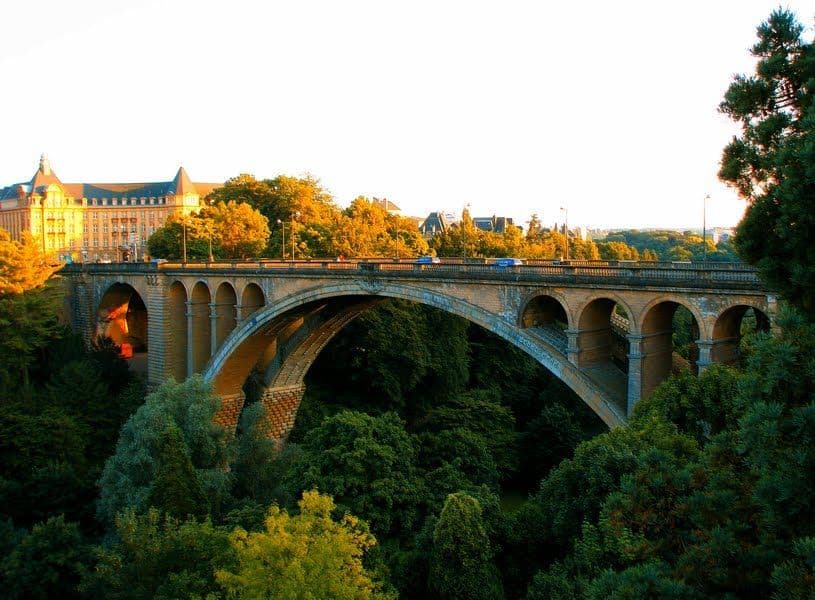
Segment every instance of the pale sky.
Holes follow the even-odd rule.
[[[388,197],[410,215],[423,216],[434,209],[459,213],[469,203],[472,216],[506,215],[524,225],[535,211],[546,225],[563,219],[560,207],[567,207],[569,226],[701,228],[704,195],[708,193],[707,226],[735,226],[746,205],[715,178],[722,149],[737,129],[716,109],[733,74],[753,71],[748,49],[755,41],[755,29],[779,3],[767,0],[603,1],[564,2],[528,1],[312,1],[4,0],[0,5],[0,107],[0,187],[31,178],[43,152],[65,182],[126,182],[170,180],[182,163],[194,181],[223,181],[242,172],[261,178],[312,173],[343,207],[358,195]],[[811,1],[784,2],[807,27],[804,38],[812,40],[815,9]]]

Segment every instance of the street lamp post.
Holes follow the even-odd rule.
[[[281,219],[277,219],[277,223],[281,226],[282,232],[281,255],[281,259],[285,262],[285,223]]]
[[[184,214],[182,217],[182,263],[186,264],[187,260],[186,235],[186,217]]]
[[[560,211],[562,211],[564,215],[564,227],[565,249],[565,259],[569,261],[569,240],[568,217],[568,209],[565,207],[560,207]]]
[[[210,225],[207,230],[208,234],[208,260],[211,264],[214,260],[212,249],[212,229],[211,225]]]
[[[213,220],[213,216],[210,212],[209,219],[207,222],[208,244],[208,253],[209,251],[208,259],[210,263],[215,261],[214,260],[212,249],[212,238],[214,222]],[[213,201],[211,198],[207,203],[211,208],[213,205]]]
[[[299,219],[301,215],[299,211],[292,213],[291,220],[290,234],[292,249],[291,253],[292,261],[296,260],[295,259],[295,235],[294,225],[295,219]]]
[[[706,262],[707,249],[706,238],[706,204],[710,197],[709,194],[705,194],[703,201],[703,229],[702,233],[703,253],[703,264],[707,263]]]
[[[470,214],[471,203],[466,203],[463,210],[462,215],[461,229],[462,231],[462,251],[463,255],[462,259],[462,263],[466,263],[467,250],[468,230],[466,226],[465,219],[465,212],[467,218],[472,224],[472,218]]]

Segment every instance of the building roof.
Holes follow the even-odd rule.
[[[401,212],[401,209],[397,205],[386,198],[378,198],[374,197],[372,201],[376,205],[380,206],[390,213],[397,212]]]
[[[182,165],[179,169],[172,183],[173,189],[173,193],[177,195],[182,195],[196,192],[195,187],[186,172]]]
[[[68,196],[76,199],[87,198],[120,197],[158,197],[170,195],[181,195],[191,193],[198,193],[201,199],[223,184],[217,183],[193,183],[184,168],[180,166],[173,181],[128,183],[63,183],[50,168],[50,164],[46,156],[42,154],[38,169],[30,181],[11,185],[0,189],[0,200],[11,199],[16,199],[36,191],[40,188],[52,184],[60,185]]]
[[[56,184],[61,185],[61,182],[54,172],[50,169],[50,163],[45,154],[41,155],[38,170],[36,171],[29,184],[29,191],[36,190],[41,187],[46,187],[51,184]]]
[[[430,212],[429,214],[420,227],[421,232],[426,235],[444,232],[449,226],[446,218],[443,212],[440,211]]]

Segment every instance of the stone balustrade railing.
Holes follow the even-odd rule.
[[[440,263],[419,264],[410,259],[398,260],[376,259],[337,261],[319,260],[287,261],[262,259],[241,261],[192,262],[93,263],[65,265],[62,270],[66,274],[83,272],[104,273],[152,273],[172,271],[220,272],[227,271],[270,273],[281,276],[292,275],[298,276],[324,274],[375,277],[404,277],[497,279],[534,282],[581,283],[615,282],[626,285],[661,285],[704,288],[765,289],[754,268],[740,263],[686,263],[619,261],[559,261],[531,260],[522,265],[501,267],[491,264],[488,259],[443,259]]]

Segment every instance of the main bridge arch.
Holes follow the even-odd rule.
[[[287,295],[251,315],[226,338],[203,371],[204,377],[213,382],[215,391],[223,400],[221,419],[224,424],[235,424],[244,400],[242,387],[253,368],[263,372],[266,389],[262,397],[270,416],[270,436],[283,440],[293,425],[295,415],[304,391],[303,378],[320,351],[343,326],[364,311],[386,298],[395,298],[424,304],[466,319],[488,330],[524,351],[565,383],[609,426],[621,425],[625,419],[623,412],[599,386],[568,361],[567,357],[544,339],[532,334],[517,322],[451,295],[407,284],[387,283],[372,291],[356,283],[348,282],[310,288]],[[277,343],[278,334],[286,332],[285,343]]]

